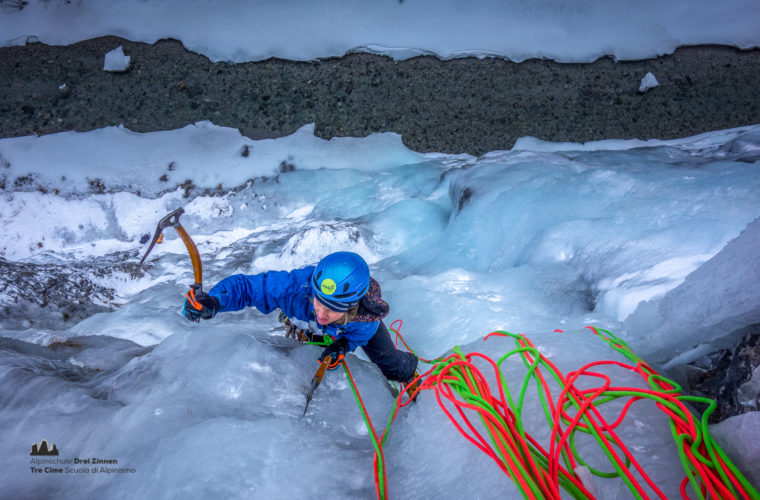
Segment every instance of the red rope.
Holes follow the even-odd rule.
[[[486,355],[476,352],[465,355],[453,354],[437,361],[435,366],[415,379],[421,381],[413,396],[424,390],[434,392],[438,404],[460,434],[493,460],[505,474],[515,481],[526,497],[560,499],[560,485],[572,485],[579,494],[591,496],[577,475],[563,466],[563,458],[574,471],[577,465],[572,439],[577,430],[594,434],[618,472],[624,476],[629,487],[641,498],[650,498],[644,484],[659,498],[667,498],[616,433],[636,401],[649,400],[671,421],[682,452],[691,468],[680,485],[682,498],[688,498],[686,489],[691,477],[696,478],[700,493],[715,498],[736,498],[724,478],[745,498],[753,498],[719,455],[716,460],[710,453],[704,440],[695,445],[702,438],[694,417],[681,399],[678,389],[644,362],[637,358],[619,341],[605,337],[595,328],[589,327],[595,334],[626,355],[633,364],[616,361],[598,361],[587,364],[565,375],[523,335],[513,336],[498,332],[489,333],[483,340],[499,337],[516,340],[520,355],[529,368],[549,410],[547,417],[552,427],[548,451],[533,436],[520,427],[522,407],[512,408],[499,365]],[[614,386],[610,376],[599,371],[600,368],[620,369],[640,375],[649,388]],[[609,422],[594,403],[603,397],[627,398],[618,414]],[[493,391],[477,364],[485,363],[493,372],[498,390]],[[400,409],[413,400],[402,401],[402,391],[382,438],[383,442]],[[396,333],[396,347],[399,341],[411,351],[400,332],[401,320],[396,320],[390,326]],[[490,436],[491,442],[480,433],[468,415],[474,413]],[[548,371],[561,389],[555,400],[544,371]],[[591,388],[579,389],[580,380],[599,380]]]
[[[355,392],[356,398],[360,405],[361,410],[366,417],[368,422],[367,428],[372,435],[373,441],[379,445],[376,449],[373,459],[373,464],[375,472],[375,484],[378,500],[382,500],[380,496],[380,478],[378,472],[378,450],[379,448],[380,460],[384,463],[384,458],[383,451],[377,436],[369,414],[357,389]],[[353,388],[357,387],[347,363],[343,360],[341,363]],[[388,482],[387,481],[385,467],[382,467],[382,481],[385,486],[386,498]]]

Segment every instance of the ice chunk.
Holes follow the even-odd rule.
[[[120,46],[112,50],[105,55],[103,70],[111,72],[124,72],[130,67],[131,57],[124,54],[122,46]]]
[[[751,483],[760,485],[760,470],[757,466],[760,462],[760,446],[756,438],[760,430],[760,412],[751,412],[732,417],[710,427],[711,434],[717,443],[736,463],[740,470],[746,474]]]
[[[757,257],[757,249],[760,244],[760,217],[751,222],[739,236],[727,243],[723,249],[699,268],[687,276],[684,282],[661,297],[639,305],[637,309],[626,321],[627,331],[636,339],[634,343],[642,355],[655,356],[659,360],[673,357],[674,352],[702,343],[709,343],[746,325],[759,322],[760,316],[757,305],[760,300],[760,287],[757,277],[760,272],[760,262]]]
[[[659,84],[655,76],[649,71],[642,79],[638,91],[643,93],[654,87],[659,86]]]

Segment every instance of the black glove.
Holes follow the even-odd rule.
[[[333,370],[339,366],[348,350],[348,341],[345,337],[341,337],[325,348],[318,359],[320,363],[328,356],[331,356],[331,363],[327,369]]]
[[[184,316],[189,320],[197,322],[201,319],[210,319],[214,317],[218,311],[220,307],[218,299],[202,291],[196,291],[192,289],[187,293],[185,302],[182,311]]]

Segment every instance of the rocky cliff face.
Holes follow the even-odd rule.
[[[671,55],[643,61],[615,61],[607,57],[588,64],[564,64],[535,59],[517,63],[497,58],[440,60],[429,56],[400,61],[364,53],[308,62],[270,60],[239,64],[213,63],[203,56],[187,51],[177,40],[163,40],[153,44],[137,43],[115,37],[104,37],[62,47],[33,43],[24,46],[0,48],[0,137],[42,134],[71,130],[82,131],[121,124],[137,132],[172,129],[205,120],[237,129],[254,139],[288,135],[307,123],[315,123],[315,133],[324,139],[339,136],[362,137],[375,132],[400,133],[406,145],[416,151],[478,154],[511,148],[517,138],[531,136],[546,140],[580,142],[604,139],[670,139],[726,128],[760,123],[760,50],[742,50],[721,46],[683,47]],[[132,63],[125,73],[103,72],[104,55],[121,45]],[[652,72],[660,85],[645,92],[638,91],[643,77]]]
[[[731,416],[760,410],[760,324],[752,324],[734,333],[741,335],[741,339],[734,349],[725,349],[714,352],[690,364],[688,379],[688,393],[716,400],[718,404],[716,411],[710,416],[710,423],[719,422]]]

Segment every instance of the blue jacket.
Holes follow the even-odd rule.
[[[267,314],[279,308],[288,317],[307,322],[320,334],[329,335],[336,339],[343,337],[348,340],[350,351],[367,344],[377,330],[382,316],[370,316],[365,314],[344,325],[319,325],[314,310],[310,282],[315,266],[310,266],[292,271],[271,271],[255,275],[233,275],[217,283],[208,293],[220,301],[220,312],[241,310],[246,307],[254,307]]]

